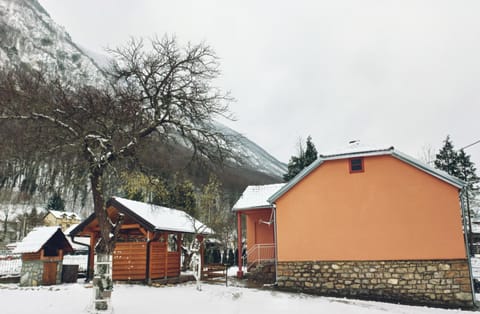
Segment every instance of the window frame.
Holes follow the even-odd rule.
[[[350,158],[348,163],[349,165],[349,172],[352,173],[361,173],[365,172],[364,158],[362,157],[352,157],[354,158]],[[356,170],[352,169],[352,164],[354,160],[360,160],[361,168],[362,169]]]

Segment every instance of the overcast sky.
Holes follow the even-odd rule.
[[[181,42],[205,42],[212,46],[221,59],[222,76],[219,87],[230,91],[237,101],[230,106],[238,121],[228,124],[254,141],[285,163],[295,151],[298,139],[311,135],[319,152],[334,149],[355,138],[368,145],[392,145],[404,152],[418,158],[422,156],[425,146],[437,150],[449,133],[457,149],[480,139],[480,17],[480,1],[386,1],[299,1],[230,1],[84,0],[39,0],[55,21],[66,28],[76,43],[100,53],[105,48],[124,44],[132,36],[151,37],[156,34],[175,34]],[[480,143],[466,150],[480,168]]]

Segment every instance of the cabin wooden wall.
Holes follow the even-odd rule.
[[[161,242],[157,241],[151,243],[151,279],[158,279],[168,277],[174,277],[179,276],[180,272],[180,252],[168,252],[166,242]]]
[[[117,242],[113,256],[113,270],[112,274],[113,280],[144,280],[146,276],[146,254],[147,242]]]
[[[147,264],[147,242],[117,242],[113,257],[113,280],[145,280],[147,272],[146,268]],[[150,279],[159,279],[167,277],[175,277],[180,275],[180,252],[168,252],[167,246],[167,242],[155,241],[150,242]]]

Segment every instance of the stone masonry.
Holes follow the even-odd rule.
[[[279,262],[278,267],[277,281],[279,289],[316,294],[343,297],[347,297],[410,304],[427,305],[454,308],[462,308],[471,309],[473,305],[470,275],[467,260],[423,260],[419,261],[348,261]]]
[[[37,286],[42,285],[44,265],[44,262],[41,260],[36,260],[32,261],[22,261],[22,265],[20,279],[20,286]],[[57,275],[56,282],[57,284],[61,283],[62,263],[57,262]]]
[[[269,263],[258,265],[256,265],[253,269],[249,269],[248,274],[247,272],[246,276],[250,282],[250,280],[257,283],[266,284],[271,284],[275,283],[276,278],[275,277],[275,263],[273,262],[267,262]]]

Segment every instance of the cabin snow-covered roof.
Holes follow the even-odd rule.
[[[272,204],[305,177],[326,161],[359,157],[365,157],[389,155],[406,163],[439,179],[460,189],[466,184],[463,181],[450,175],[443,171],[432,167],[423,162],[416,159],[397,150],[392,146],[374,147],[362,145],[358,142],[354,142],[345,147],[328,152],[320,153],[318,158],[312,164],[305,168],[296,176],[281,188],[268,198],[268,202]]]
[[[273,206],[266,200],[285,185],[285,183],[280,183],[278,184],[260,185],[256,185],[248,186],[244,191],[241,196],[235,204],[232,209],[233,211],[253,209],[260,208],[269,208]]]
[[[54,210],[49,210],[48,212],[52,214],[55,218],[60,219],[64,218],[65,217],[69,219],[81,219],[81,217],[77,214],[73,212],[60,211]]]
[[[157,230],[161,230],[191,233],[196,233],[211,234],[214,232],[211,229],[198,220],[183,211],[137,201],[130,200],[119,197],[112,197],[111,200],[115,201],[147,222]]]
[[[83,245],[76,243],[74,243],[69,235],[79,224],[74,224],[67,228],[64,232],[64,233],[68,241],[72,247],[75,251],[81,251],[86,249],[86,245],[90,245],[90,239],[87,237],[75,237],[74,241],[82,243]]]
[[[62,232],[60,226],[50,226],[46,227],[37,227],[32,230],[22,241],[18,243],[17,247],[14,249],[13,253],[23,254],[24,253],[35,253],[41,250],[44,245],[51,239],[55,236],[59,231],[64,238],[68,245],[68,242]]]

